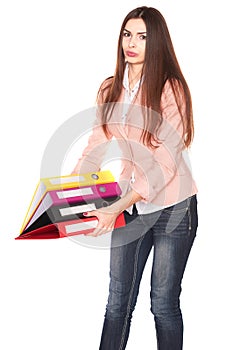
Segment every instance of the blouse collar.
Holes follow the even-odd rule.
[[[123,80],[123,85],[124,87],[127,91],[129,95],[135,94],[133,95],[135,95],[139,88],[141,81],[141,80],[140,78],[136,84],[135,84],[134,88],[130,90],[129,83],[129,79],[128,75],[129,71],[129,67],[128,63],[127,63],[125,68]]]

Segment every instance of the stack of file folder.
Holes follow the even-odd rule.
[[[95,229],[98,223],[97,217],[85,217],[83,213],[107,206],[119,199],[121,194],[121,190],[110,171],[106,170],[100,172],[77,175],[71,175],[49,178],[42,178],[39,182],[37,186],[23,223],[20,234],[16,239],[42,239],[57,238],[90,233]],[[117,228],[125,225],[124,215],[120,214],[117,219],[114,227]]]

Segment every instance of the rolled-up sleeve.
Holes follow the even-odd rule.
[[[108,147],[111,139],[111,134],[107,137],[102,127],[97,119],[93,128],[91,134],[88,139],[88,143],[84,150],[83,149],[82,155],[79,159],[72,173],[83,173],[100,171],[102,162],[106,153]]]

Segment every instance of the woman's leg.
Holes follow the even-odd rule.
[[[183,346],[183,323],[179,299],[181,291],[181,284],[188,257],[196,234],[197,224],[197,204],[195,196],[188,200],[162,211],[160,218],[152,229],[154,231],[153,235],[154,245],[154,257],[152,270],[151,289],[151,310],[154,315],[157,335],[158,346],[158,350],[181,350]]]
[[[144,232],[144,225],[139,215],[134,220],[123,229],[119,229],[113,232],[110,265],[110,282],[108,303],[106,311],[101,340],[100,350],[123,350],[126,346],[129,334],[131,318],[136,302],[143,270],[152,246],[152,235],[150,232],[142,235],[138,234],[138,238],[126,244],[121,245],[121,242],[124,242],[127,235],[135,232],[135,236],[137,237],[137,232]]]

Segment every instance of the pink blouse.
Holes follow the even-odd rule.
[[[163,207],[172,205],[181,201],[197,193],[197,188],[185,157],[186,151],[182,140],[183,132],[183,127],[181,118],[170,83],[166,82],[162,94],[161,102],[162,116],[162,124],[159,130],[158,137],[160,141],[157,148],[152,149],[144,145],[141,136],[143,128],[143,110],[140,104],[141,98],[140,90],[136,98],[129,107],[124,102],[124,87],[118,103],[113,104],[114,109],[108,122],[108,129],[110,135],[106,136],[102,128],[101,119],[102,101],[98,101],[96,121],[86,147],[74,170],[75,173],[83,173],[95,171],[101,171],[100,167],[110,142],[114,137],[122,152],[121,167],[119,182],[123,196],[128,190],[132,189],[141,195],[144,203],[150,203],[156,206]],[[152,117],[157,117],[156,112],[152,112]]]

